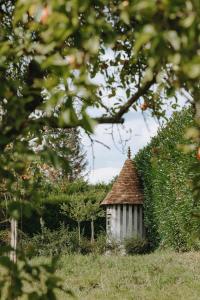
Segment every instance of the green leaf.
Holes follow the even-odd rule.
[[[128,25],[130,24],[130,19],[129,12],[126,10],[122,10],[120,14],[120,17],[123,22]]]
[[[84,129],[88,132],[93,133],[94,127],[96,123],[93,119],[90,118],[88,114],[84,111],[83,113],[82,111],[82,125]]]
[[[154,26],[149,24],[144,27],[142,32],[138,34],[134,47],[135,52],[138,53],[138,52],[141,48],[143,46],[148,42],[152,39],[151,38],[155,36],[156,32],[154,28]]]

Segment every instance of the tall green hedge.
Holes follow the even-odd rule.
[[[195,153],[184,154],[176,145],[188,143],[184,138],[185,129],[194,125],[192,113],[192,109],[184,109],[180,112],[175,113],[164,128],[160,129],[157,136],[153,138],[149,144],[136,155],[135,160],[143,182],[145,198],[145,222],[147,229],[147,234],[153,248],[160,246],[166,247],[170,247],[177,250],[187,250],[193,248],[197,243],[194,237],[194,233],[198,232],[199,220],[193,217],[192,212],[194,205],[192,190],[193,167],[196,160]]]
[[[22,222],[22,228],[23,232],[31,236],[36,234],[41,231],[40,217],[42,217],[46,227],[52,231],[59,230],[61,224],[65,224],[68,229],[74,231],[77,227],[76,222],[70,216],[64,215],[62,210],[61,205],[69,202],[71,196],[80,198],[82,195],[82,201],[93,200],[98,202],[101,195],[103,199],[110,188],[110,185],[101,183],[94,185],[89,184],[85,181],[79,180],[72,182],[67,182],[67,180],[60,181],[51,183],[43,182],[43,186],[41,187],[40,202],[41,200],[38,210],[35,210],[32,215],[28,218],[23,215]],[[95,234],[98,234],[104,230],[105,230],[105,216],[99,216],[95,220]],[[86,219],[86,220],[82,222],[81,230],[84,235],[89,237],[91,232],[91,226],[90,221]]]

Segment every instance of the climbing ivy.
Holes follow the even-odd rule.
[[[187,153],[181,150],[186,146],[180,146],[189,144],[191,142],[185,139],[185,133],[187,128],[192,128],[194,125],[192,109],[184,109],[180,112],[176,112],[165,126],[159,130],[158,135],[152,139],[150,143],[136,155],[135,160],[144,185],[145,205],[145,221],[148,237],[153,248],[160,246],[167,247],[171,247],[177,250],[185,250],[197,247],[198,240],[193,237],[198,233],[199,219],[194,217],[193,211],[198,204],[193,200],[192,185],[192,181],[195,171],[195,164],[197,164],[197,159],[194,150]]]

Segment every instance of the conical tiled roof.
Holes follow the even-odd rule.
[[[135,166],[129,155],[129,157],[125,162],[123,167],[118,177],[111,190],[101,204],[101,205],[118,204],[143,204],[143,195],[137,171]]]

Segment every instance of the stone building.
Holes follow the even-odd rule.
[[[101,205],[105,206],[106,212],[106,229],[108,238],[120,242],[122,242],[125,238],[133,236],[144,237],[145,233],[144,231],[143,212],[143,194],[140,182],[136,168],[135,164],[131,159],[131,153],[129,148],[128,153],[128,157],[117,179],[113,185],[112,190],[108,193],[106,197],[101,204]]]

